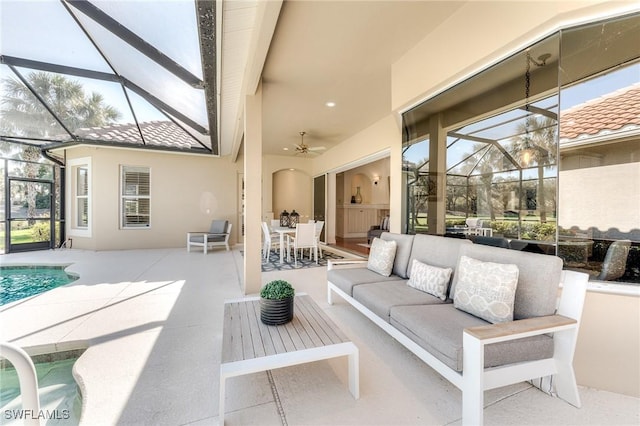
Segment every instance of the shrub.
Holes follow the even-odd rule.
[[[37,242],[48,241],[50,240],[50,227],[49,223],[43,222],[37,222],[31,229],[33,242]]]
[[[273,299],[271,300],[283,299],[294,296],[295,292],[294,288],[292,287],[290,283],[284,280],[275,280],[268,283],[261,289],[260,296],[265,299]]]

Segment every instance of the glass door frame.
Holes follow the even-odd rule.
[[[320,236],[320,241],[326,243],[327,215],[327,174],[322,174],[313,178],[313,205],[312,209],[313,213],[313,219],[316,221],[325,221],[324,226]]]
[[[11,253],[47,249],[53,249],[55,246],[55,188],[54,181],[42,179],[38,179],[18,177],[6,177],[5,194],[5,243],[6,253]],[[50,197],[49,208],[49,216],[41,218],[33,217],[35,218],[26,217],[14,218],[11,208],[12,201],[11,196],[11,187],[13,182],[36,183],[49,186],[48,196]],[[15,244],[11,244],[12,223],[22,221],[30,221],[28,220],[49,221],[49,237],[48,241],[43,241]]]

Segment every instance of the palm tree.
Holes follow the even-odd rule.
[[[476,198],[475,207],[469,210],[478,214],[488,214],[492,221],[496,219],[492,190],[496,172],[500,171],[504,156],[502,152],[494,147],[484,143],[475,143],[472,147],[470,152],[463,154],[464,161],[461,165],[459,173],[468,177],[478,177],[482,185],[476,189]]]
[[[557,124],[557,120],[547,117],[543,117],[539,119],[535,116],[529,118],[527,122],[518,126],[518,136],[512,137],[511,153],[514,157],[519,159],[522,167],[526,168],[535,163],[538,170],[538,187],[537,194],[540,213],[540,219],[541,223],[547,223],[546,210],[546,204],[544,188],[544,167],[556,164],[556,146],[555,139]]]
[[[85,94],[82,84],[60,75],[51,74],[44,72],[32,72],[26,77],[29,83],[58,118],[72,131],[81,127],[95,127],[108,125],[116,121],[121,115],[117,109],[104,103],[104,98],[101,94],[93,92],[89,95]],[[2,125],[2,133],[15,136],[47,138],[60,132],[58,123],[36,96],[21,82],[13,78],[5,78],[3,82],[5,95],[0,101],[0,114]]]
[[[71,131],[83,127],[96,127],[108,125],[116,121],[121,115],[117,109],[104,103],[104,96],[93,91],[90,95],[85,94],[82,84],[64,76],[42,72],[32,72],[26,77],[29,84],[58,118]],[[2,135],[23,137],[44,138],[59,135],[62,131],[57,121],[38,98],[19,80],[10,77],[3,79],[4,96],[0,101],[0,131]],[[22,146],[21,157],[26,162],[25,177],[36,178],[38,170],[37,163],[40,159],[40,149],[35,146]],[[34,218],[36,206],[35,200],[36,194],[34,185],[27,184],[27,192],[28,218]]]

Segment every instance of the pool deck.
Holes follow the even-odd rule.
[[[224,300],[241,297],[242,256],[238,250],[216,250],[206,255],[178,248],[172,249],[106,251],[63,250],[0,255],[0,265],[28,263],[47,264],[70,264],[67,270],[81,276],[75,282],[40,295],[0,307],[0,338],[28,348],[32,353],[44,353],[84,347],[88,348],[77,362],[74,371],[83,391],[83,425],[212,425],[218,423],[218,394]],[[291,281],[299,292],[307,292],[360,350],[360,400],[354,400],[348,392],[346,359],[322,361],[227,380],[226,425],[340,424],[367,425],[409,424],[460,425],[461,393],[340,298],[331,306],[326,303],[326,268],[318,267],[302,270],[262,273],[262,283],[278,278]],[[640,425],[640,399],[580,386],[583,408],[578,409],[523,383],[486,392],[485,425]]]

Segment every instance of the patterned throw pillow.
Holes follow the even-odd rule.
[[[513,314],[515,295],[519,273],[517,265],[488,262],[484,262],[465,256],[461,256],[457,269],[458,279],[455,289],[454,300],[455,307],[492,323],[508,322],[513,320]]]
[[[397,245],[395,240],[386,241],[376,237],[371,244],[367,267],[367,268],[384,276],[390,276],[393,268]]]
[[[413,260],[410,274],[410,278],[407,284],[412,287],[437,297],[444,301],[447,297],[447,290],[452,272],[452,268],[441,268],[426,264],[414,259]]]

